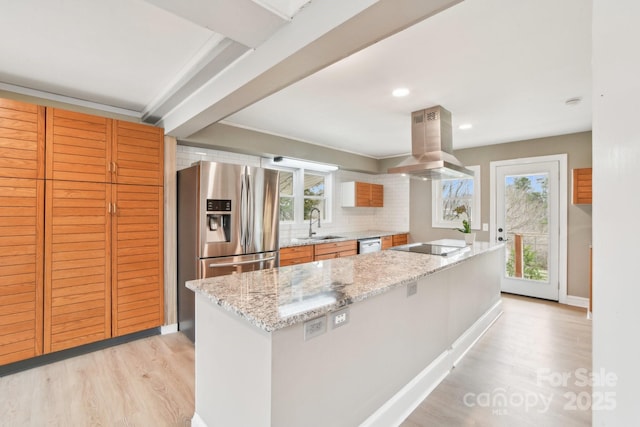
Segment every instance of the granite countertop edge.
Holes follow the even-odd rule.
[[[371,230],[364,230],[366,231],[352,232],[330,232],[317,235],[313,238],[302,237],[294,238],[288,238],[280,239],[279,244],[280,249],[284,248],[300,246],[313,245],[327,243],[331,243],[354,240],[370,238],[390,236],[398,234],[409,234],[409,231],[393,231]],[[340,237],[330,239],[317,239],[324,235],[336,235]]]
[[[482,242],[480,247],[476,242],[471,253],[464,253],[449,259],[439,256],[405,252],[389,251],[384,251],[373,254],[358,255],[355,257],[368,257],[376,254],[393,253],[406,258],[407,263],[413,257],[416,264],[429,258],[439,261],[441,264],[435,267],[420,271],[405,278],[396,281],[395,279],[387,281],[383,284],[351,296],[339,299],[332,303],[302,312],[291,316],[270,321],[257,313],[250,307],[244,309],[231,302],[226,298],[217,295],[215,289],[209,289],[208,283],[222,282],[229,277],[246,275],[257,272],[243,273],[239,275],[227,276],[189,281],[186,284],[187,288],[205,297],[211,302],[228,311],[232,312],[257,327],[267,332],[273,332],[326,314],[341,308],[388,292],[396,288],[453,267],[466,261],[476,256],[502,248],[504,244],[490,244]],[[322,261],[328,266],[345,261],[352,257]],[[301,267],[308,264],[276,268],[271,270],[280,270],[285,271]],[[265,273],[270,270],[260,270]]]

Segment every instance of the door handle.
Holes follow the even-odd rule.
[[[209,265],[210,268],[223,267],[251,264],[263,262],[270,261],[275,259],[275,256],[270,256],[272,257],[268,257],[256,260],[251,260],[235,262],[226,263],[212,264]]]

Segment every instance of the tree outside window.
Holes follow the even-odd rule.
[[[304,213],[303,220],[309,220],[310,212],[314,207],[319,209],[322,219],[326,219],[325,204],[325,176],[306,173],[304,175]]]
[[[458,179],[452,179],[436,180],[432,181],[432,226],[435,228],[460,228],[462,220],[458,212],[462,211],[466,212],[471,221],[471,225],[472,229],[480,229],[480,166],[468,166],[466,167],[474,172],[474,177]]]
[[[294,173],[287,171],[280,171],[280,175],[279,194],[280,194],[279,203],[280,215],[279,220],[282,222],[291,222],[295,221],[294,189]]]
[[[279,194],[279,205],[280,213],[279,218],[280,222],[299,223],[309,220],[309,214],[314,207],[319,209],[322,221],[330,221],[330,204],[332,176],[330,173],[326,173],[306,170],[302,169],[279,169],[280,173]]]

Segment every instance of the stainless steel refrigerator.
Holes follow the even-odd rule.
[[[201,161],[188,168],[178,171],[177,178],[178,202],[177,215],[178,227],[177,270],[178,284],[178,328],[195,342],[195,304],[194,293],[185,287],[185,282],[189,280],[225,275],[279,266],[279,171],[247,166]]]

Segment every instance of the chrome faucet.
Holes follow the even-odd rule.
[[[311,238],[316,233],[312,231],[313,219],[313,211],[317,211],[318,215],[317,216],[317,227],[321,229],[321,213],[319,209],[315,207],[314,207],[310,210],[309,215],[309,222],[310,220],[309,227],[309,238]]]

